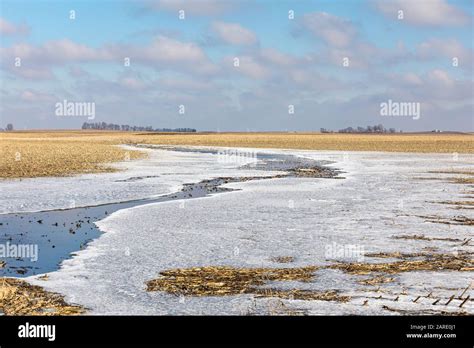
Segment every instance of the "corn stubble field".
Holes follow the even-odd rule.
[[[474,135],[470,134],[333,134],[307,133],[200,133],[190,134],[168,133],[132,133],[100,131],[20,131],[0,133],[0,178],[16,178],[61,176],[85,173],[110,172],[115,170],[106,163],[142,158],[147,155],[138,151],[128,151],[112,145],[129,144],[152,144],[264,148],[318,150],[367,151],[437,153],[474,153]]]
[[[108,165],[109,163],[145,158],[147,154],[140,151],[127,150],[118,146],[122,144],[185,145],[315,150],[370,151],[426,153],[474,154],[474,134],[330,134],[308,133],[204,133],[190,134],[168,133],[134,133],[99,131],[22,131],[0,133],[0,178],[5,180],[20,178],[66,176],[88,173],[112,172],[118,170]],[[289,288],[260,287],[274,281],[290,281],[311,282],[316,270],[338,270],[351,275],[369,277],[358,280],[359,285],[376,286],[393,283],[400,274],[409,272],[436,271],[473,272],[474,264],[471,253],[444,254],[423,251],[415,253],[389,252],[370,253],[364,256],[381,259],[389,258],[393,261],[372,263],[360,262],[345,262],[333,263],[325,266],[311,265],[304,267],[264,268],[240,268],[224,266],[206,266],[161,270],[160,277],[146,281],[146,292],[162,292],[179,296],[212,297],[247,294],[260,298],[270,298],[312,300],[345,303],[351,300],[350,296],[340,294],[332,289],[314,290]],[[0,278],[0,311],[7,315],[79,315],[87,312],[86,308],[66,302],[62,294],[48,291],[19,279],[9,278]],[[432,174],[465,175],[461,177],[416,177],[415,180],[442,180],[448,184],[461,184],[469,191],[463,192],[472,196],[473,172],[469,169],[447,170],[431,171]],[[460,216],[448,218],[419,215],[426,222],[439,224],[472,226],[472,219]],[[462,239],[445,237],[432,238],[421,235],[402,235],[393,238],[410,240],[443,241],[455,242],[462,246],[469,245],[471,239]],[[433,202],[440,204],[452,205],[458,209],[472,209],[472,202],[467,200]],[[446,305],[455,300],[459,302],[460,314],[470,297],[463,297],[469,285],[459,297],[452,295]],[[282,256],[275,259],[276,263],[293,263],[294,257]],[[288,308],[283,307],[284,314],[294,314]],[[403,309],[389,309],[398,313],[403,313]],[[6,264],[0,261],[0,268]]]
[[[79,306],[67,304],[61,295],[45,291],[41,287],[28,284],[27,282],[18,279],[8,278],[0,278],[0,301],[1,309],[5,315],[26,315],[41,316],[64,315],[78,315],[85,312],[84,309]]]

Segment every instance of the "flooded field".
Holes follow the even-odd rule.
[[[4,276],[21,278],[48,291],[62,295],[67,303],[80,306],[90,314],[256,314],[385,314],[472,314],[473,245],[472,220],[472,156],[443,154],[394,154],[370,152],[310,151],[158,146],[146,144],[127,149],[147,152],[147,158],[118,164],[122,171],[100,175],[102,186],[94,186],[99,174],[53,179],[43,178],[4,182],[2,188],[7,199],[2,207],[2,243],[38,245],[38,260],[7,258],[2,271]],[[104,202],[96,207],[90,204],[98,194],[98,189]],[[56,192],[58,181],[63,182],[69,193]],[[64,206],[70,197],[74,197],[75,207]],[[88,296],[93,287],[94,297]]]
[[[9,258],[0,269],[0,275],[22,277],[46,273],[57,270],[62,261],[72,256],[74,252],[84,249],[88,242],[100,236],[101,232],[94,223],[101,220],[111,214],[120,210],[147,204],[204,197],[208,195],[231,191],[233,189],[220,187],[224,184],[254,180],[271,179],[277,177],[298,176],[302,170],[306,175],[327,177],[331,178],[337,176],[337,171],[323,166],[320,162],[300,158],[288,155],[281,155],[257,154],[255,163],[247,165],[257,170],[280,171],[284,174],[255,177],[222,177],[185,184],[180,191],[153,199],[149,198],[93,206],[75,207],[38,212],[5,214],[1,215],[0,232],[0,244],[5,245],[7,249],[11,249]],[[172,148],[169,150],[217,154],[216,151]],[[117,180],[131,182],[147,179],[152,176],[139,176]],[[22,246],[27,252],[25,257],[14,255],[21,253],[14,248],[18,245]]]

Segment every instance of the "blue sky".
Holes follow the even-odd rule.
[[[83,116],[60,117],[55,114],[55,104],[64,100],[75,102],[94,102],[96,106],[96,121],[164,127],[193,127],[199,130],[238,131],[333,129],[379,123],[407,131],[439,128],[449,130],[474,130],[473,83],[473,2],[469,0],[377,0],[295,1],[245,0],[65,1],[48,1],[2,0],[0,7],[0,113],[0,128],[12,122],[17,129],[34,128],[78,128],[87,119]],[[380,116],[380,104],[389,100],[421,103],[421,118]],[[178,18],[179,10],[184,10],[185,20]],[[130,58],[131,66],[124,66],[124,58]],[[185,114],[178,113],[180,105],[185,107]],[[71,10],[75,11],[75,19],[68,18]],[[294,11],[294,18],[288,18],[289,11]],[[292,104],[295,113],[287,112]],[[15,65],[19,57],[21,65]]]

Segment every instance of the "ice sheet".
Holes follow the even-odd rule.
[[[223,297],[178,297],[160,292],[145,292],[145,282],[158,277],[160,271],[171,268],[216,265],[230,265],[240,267],[293,267],[311,265],[325,265],[339,261],[355,261],[380,262],[388,259],[361,258],[361,252],[417,252],[433,248],[442,253],[472,252],[472,247],[453,242],[393,239],[391,236],[421,234],[431,237],[473,238],[472,230],[469,226],[429,223],[413,215],[472,216],[469,210],[457,211],[450,206],[431,202],[458,199],[467,186],[432,180],[422,180],[416,178],[443,175],[426,172],[472,166],[472,158],[467,156],[377,153],[293,151],[290,153],[320,160],[335,160],[333,166],[345,170],[345,180],[288,178],[228,184],[241,190],[198,199],[152,204],[119,211],[98,223],[104,234],[70,260],[65,261],[59,271],[51,273],[48,281],[29,278],[34,283],[66,295],[67,300],[84,305],[93,314],[262,314],[297,311],[312,314],[398,314],[390,309],[434,312],[459,310],[460,300],[454,300],[447,306],[433,305],[430,297],[414,302],[417,296],[430,296],[442,302],[472,282],[474,272],[412,272],[395,275],[395,282],[373,287],[356,283],[365,277],[344,274],[340,271],[323,269],[316,272],[312,283],[296,283],[299,288],[323,290],[335,289],[353,297],[349,303],[254,298],[250,295]],[[196,181],[199,175],[215,175],[216,164],[205,154],[194,154],[202,165],[198,170],[175,154],[169,154],[170,165],[176,172],[187,173],[187,181]],[[295,262],[288,264],[277,264],[270,259],[278,256],[294,256]],[[340,246],[354,248],[342,255],[333,252]],[[462,308],[469,313],[474,313],[473,303],[469,301]],[[241,171],[228,169],[227,174],[241,175]],[[289,153],[285,151],[266,150],[270,153]],[[282,283],[282,287],[295,285]]]
[[[27,212],[79,207],[154,197],[178,191],[184,183],[198,181],[208,178],[233,174],[232,170],[245,163],[251,163],[256,160],[252,158],[239,157],[239,161],[233,161],[232,157],[218,156],[214,154],[171,151],[167,150],[138,148],[129,146],[122,146],[126,149],[143,151],[148,153],[149,158],[140,160],[116,163],[110,165],[122,170],[115,173],[76,175],[68,177],[40,178],[5,180],[0,180],[0,213]],[[247,170],[246,174],[262,174]]]

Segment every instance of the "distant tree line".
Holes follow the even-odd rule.
[[[82,129],[104,130],[127,131],[132,131],[155,132],[196,132],[196,129],[188,128],[177,128],[173,129],[169,128],[155,128],[155,129],[151,126],[144,127],[140,126],[120,125],[111,123],[99,122],[93,123],[83,122]]]
[[[377,125],[364,127],[360,127],[360,126],[356,128],[350,127],[345,128],[337,131],[339,133],[396,133],[396,128],[391,128],[387,129],[382,125],[381,124]],[[320,129],[321,133],[334,133],[334,131],[323,128]]]
[[[8,123],[5,129],[4,128],[0,128],[0,131],[13,131],[14,129],[13,124],[9,123],[9,125]]]

